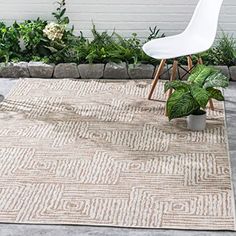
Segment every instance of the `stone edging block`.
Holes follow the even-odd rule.
[[[229,68],[229,72],[232,80],[235,81],[236,81],[236,66],[232,66]]]
[[[220,72],[226,76],[226,77],[230,78],[231,77],[230,72],[228,66],[213,66],[214,68],[220,70],[218,71],[222,71]]]
[[[46,64],[42,62],[29,62],[28,65],[29,70],[30,74],[31,77],[36,78],[51,78],[53,74],[55,66],[54,64]]]
[[[128,66],[128,72],[129,78],[134,79],[152,79],[153,77],[155,67],[153,65],[149,64],[142,64],[134,65],[136,64],[131,64],[129,65]]]
[[[17,78],[24,77],[22,78],[30,77],[30,75],[28,67],[28,63],[26,62],[20,62],[18,63],[9,63],[5,65],[5,63],[0,63],[0,77],[11,78]]]
[[[153,65],[149,64],[131,64],[127,65],[125,62],[117,63],[112,62],[105,64],[81,64],[77,65],[76,63],[61,63],[55,66],[54,64],[46,64],[42,62],[21,62],[17,63],[0,63],[0,77],[7,78],[27,78],[31,77],[36,78],[72,78],[76,79],[80,78],[85,79],[102,79],[100,78],[109,79],[149,79],[153,78],[158,67],[154,67]],[[228,68],[227,66],[212,66],[217,69],[218,69],[225,75],[230,78],[234,81],[236,81],[236,66],[232,66]],[[163,74],[160,79],[169,80],[172,70],[168,72],[167,71],[167,65],[166,65],[163,72],[167,72]],[[181,78],[186,72],[182,69],[180,67],[179,71]],[[185,81],[188,77],[188,74],[184,77]],[[187,66],[181,66],[186,69],[187,69]],[[169,68],[172,65],[168,65]]]
[[[61,63],[57,65],[56,65],[54,70],[53,77],[56,78],[80,78],[80,75],[78,67],[76,63]]]
[[[78,66],[79,72],[82,79],[98,79],[103,78],[105,64],[81,64],[79,65]]]
[[[109,62],[111,63],[107,63],[105,67],[104,76],[105,79],[127,79],[129,78],[127,64],[125,62],[119,63]]]

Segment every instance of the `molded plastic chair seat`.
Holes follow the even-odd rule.
[[[211,47],[214,41],[216,35],[219,15],[223,0],[199,0],[199,1],[189,24],[185,30],[180,34],[173,36],[157,39],[152,40],[144,45],[143,49],[146,54],[156,59],[171,59],[182,56],[187,56],[193,54],[199,53],[207,50]]]
[[[153,40],[147,43],[143,46],[143,51],[148,55],[153,58],[158,59],[171,59],[198,53],[203,52],[209,49],[209,47],[203,39],[199,37],[193,37],[185,36],[187,35],[183,33],[178,35]]]

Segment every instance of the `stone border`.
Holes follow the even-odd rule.
[[[46,64],[42,62],[20,62],[18,63],[7,63],[9,64],[0,63],[0,77],[7,78],[70,78],[79,79],[77,78],[88,79],[102,79],[100,78],[109,79],[151,79],[154,77],[154,73],[156,69],[155,66],[148,64],[140,64],[136,65],[132,64],[127,65],[126,63],[115,63],[113,62],[105,64],[82,64],[78,65],[75,63],[61,63],[57,65],[53,64]],[[231,80],[236,81],[236,65],[229,68],[226,66],[213,66],[223,72],[227,77],[231,78]],[[169,75],[167,72],[166,74],[162,76],[162,79],[168,79]],[[180,69],[180,75],[182,76],[186,73],[184,70]],[[164,70],[167,71],[167,65]],[[184,65],[183,68],[188,69]],[[188,79],[186,75],[184,79]]]

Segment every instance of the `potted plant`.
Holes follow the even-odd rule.
[[[215,99],[219,101],[224,101],[224,96],[219,88],[226,88],[229,84],[229,79],[216,69],[203,65],[198,65],[193,71],[189,78],[187,82],[177,80],[165,83],[165,93],[169,90],[174,90],[167,102],[167,115],[170,121],[171,120],[176,118],[187,117],[188,128],[192,130],[204,130],[206,125],[206,112],[205,110],[207,105],[210,100]]]

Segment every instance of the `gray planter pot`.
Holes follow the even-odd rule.
[[[187,125],[188,129],[195,131],[201,131],[205,130],[206,126],[206,112],[205,114],[199,115],[189,115],[187,118]]]

